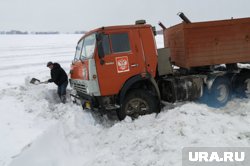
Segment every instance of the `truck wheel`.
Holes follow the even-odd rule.
[[[118,117],[121,120],[125,119],[126,116],[129,116],[133,118],[137,118],[141,115],[149,114],[155,112],[159,112],[160,108],[160,103],[157,99],[156,97],[155,97],[150,93],[145,90],[144,90],[138,89],[140,90],[133,90],[130,92],[129,93],[122,104],[120,109],[117,111]]]
[[[237,97],[244,98],[250,98],[250,75],[246,73],[237,75],[234,83],[234,91]]]
[[[226,105],[227,103],[231,98],[231,85],[230,80],[226,77],[217,77],[214,81],[210,90],[209,91],[209,95],[208,100],[207,102],[209,106],[216,107],[221,107]]]

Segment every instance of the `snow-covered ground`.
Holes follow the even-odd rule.
[[[123,122],[92,117],[90,113],[71,103],[61,104],[56,95],[56,86],[52,84],[42,85],[33,85],[28,82],[33,77],[46,81],[49,77],[49,70],[46,66],[47,61],[55,61],[60,63],[64,69],[68,72],[74,54],[75,46],[80,36],[76,35],[0,35],[0,41],[0,162],[0,166],[67,166],[71,165],[78,166],[126,166],[130,165],[139,166],[164,166],[168,165],[181,166],[181,151],[183,147],[232,146],[250,146],[250,99],[235,99],[228,103],[226,107],[219,109],[210,108],[203,104],[190,102],[176,104],[174,108],[165,107],[159,115],[153,114],[144,116],[134,121],[127,117]],[[162,46],[161,37],[157,37],[157,43]]]

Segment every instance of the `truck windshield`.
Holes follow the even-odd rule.
[[[94,53],[96,42],[96,35],[94,34],[90,34],[92,35],[87,36],[80,41],[77,46],[76,49],[75,59],[73,60],[80,60],[87,59],[92,57]]]

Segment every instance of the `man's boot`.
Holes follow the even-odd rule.
[[[65,104],[66,102],[66,95],[62,95],[61,98],[61,102]]]

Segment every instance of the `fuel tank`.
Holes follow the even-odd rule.
[[[193,75],[188,75],[190,76],[171,77],[166,78],[159,81],[158,83],[161,94],[162,100],[169,102],[186,101],[192,101],[202,96],[203,88],[203,81],[202,77],[195,76]]]

